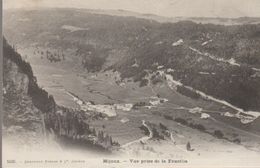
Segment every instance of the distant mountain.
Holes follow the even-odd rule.
[[[192,21],[196,23],[207,24],[229,25],[233,25],[250,24],[259,24],[260,22],[260,17],[242,17],[234,18],[214,17],[180,17],[182,16],[176,17],[169,17],[161,16],[153,14],[143,14],[135,12],[133,12],[125,10],[94,10],[86,9],[87,12],[97,14],[102,14],[116,16],[122,16],[126,17],[128,16],[145,19],[152,20],[163,23],[167,23],[167,22],[171,23],[175,23],[181,21],[186,21],[184,20],[191,21]]]
[[[5,12],[6,13],[13,11],[20,11],[18,10],[24,11],[28,11],[45,10],[49,10],[51,9],[55,11],[56,10],[60,10],[73,11],[84,12],[92,14],[98,14],[115,16],[128,17],[132,17],[150,20],[156,21],[162,23],[175,23],[181,21],[192,21],[196,23],[207,24],[228,25],[232,25],[253,24],[259,24],[260,22],[260,17],[221,17],[217,16],[211,17],[186,17],[182,16],[174,17],[170,17],[162,16],[154,14],[146,13],[146,14],[125,10],[118,9],[118,10],[112,10],[105,9],[107,10],[97,9],[85,9],[65,8],[27,8],[23,9],[6,9]]]
[[[79,0],[66,0],[68,1],[57,0],[54,2],[51,0],[38,1],[37,3],[32,3],[31,0],[25,0],[17,2],[14,0],[5,0],[4,8],[25,8],[34,7],[38,8],[43,7],[52,7],[65,8],[67,7],[76,8],[113,9],[121,9],[139,12],[142,13],[151,13],[163,16],[176,17],[180,16],[185,17],[200,17],[231,18],[235,18],[247,16],[248,17],[260,17],[259,10],[260,12],[260,2],[256,0],[246,0],[248,1],[240,0],[228,0],[230,1],[222,0],[197,0],[193,1],[189,0],[164,0],[159,2],[157,1],[146,0],[144,1],[136,0],[132,0],[131,2],[119,0],[107,1],[100,1],[100,0],[88,2]]]

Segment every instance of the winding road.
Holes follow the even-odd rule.
[[[146,127],[147,128],[149,132],[149,136],[147,136],[141,137],[141,138],[130,142],[123,145],[122,144],[122,148],[125,148],[133,144],[142,142],[143,143],[147,142],[149,140],[153,137],[153,133],[150,128],[146,123],[145,120],[142,120],[142,125]]]

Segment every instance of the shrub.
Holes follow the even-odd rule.
[[[184,119],[180,118],[176,118],[175,121],[183,125],[188,125],[188,122]]]
[[[200,95],[182,86],[178,86],[177,88],[177,92],[179,92],[181,94],[191,98],[196,99],[200,98]]]
[[[139,128],[144,131],[144,134],[148,136],[150,132],[149,131],[144,125],[140,126]]]
[[[147,86],[149,81],[147,79],[143,79],[140,81],[140,85],[138,86],[142,87]]]
[[[190,123],[189,126],[195,129],[198,129],[200,131],[205,132],[206,128],[202,125],[200,124],[196,124]]]
[[[215,130],[214,132],[214,136],[215,136],[220,139],[224,137],[224,134],[219,130]]]
[[[168,115],[164,115],[164,118],[168,120],[173,120],[173,117]]]
[[[206,129],[203,125],[199,124],[198,125],[197,123],[196,128],[201,131],[206,131]]]
[[[159,132],[155,129],[157,128],[152,128],[153,135],[153,139],[154,138],[159,140],[160,139],[164,140],[164,136],[159,134]]]
[[[158,78],[154,78],[153,80],[152,78],[152,84],[155,85],[159,83],[160,83],[164,82],[162,80]]]
[[[241,142],[242,141],[238,138],[237,138],[232,141],[235,143],[240,144]]]
[[[138,102],[133,105],[133,109],[137,109],[139,107],[145,106],[147,104],[144,102]]]
[[[161,123],[159,125],[162,130],[168,130],[168,128],[164,125]]]

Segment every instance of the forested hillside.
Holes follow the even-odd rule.
[[[38,144],[40,146],[48,136],[53,136],[57,138],[53,139],[64,145],[74,147],[73,144],[79,146],[81,145],[83,149],[89,150],[108,151],[112,146],[119,145],[118,143],[114,142],[110,136],[101,131],[97,131],[93,128],[90,128],[87,122],[91,117],[82,112],[62,107],[57,106],[53,97],[50,95],[43,89],[38,86],[37,81],[33,74],[30,64],[23,60],[13,47],[8,44],[5,37],[3,41],[4,69],[4,80],[3,84],[4,92],[4,99],[3,126],[4,138],[6,138],[10,141],[17,144],[18,146]]]
[[[86,10],[56,9],[47,9],[49,10],[29,11],[18,10],[17,12],[11,11],[7,12],[4,21],[5,28],[4,32],[11,43],[21,47],[32,47],[39,51],[43,48],[60,50],[67,54],[58,62],[71,64],[70,68],[75,67],[85,69],[89,72],[97,72],[109,69],[118,70],[123,78],[134,78],[135,81],[141,81],[143,86],[147,84],[145,77],[147,74],[147,70],[153,71],[157,70],[158,66],[163,66],[162,70],[173,69],[170,73],[175,80],[179,80],[184,84],[207,94],[226,101],[245,110],[249,110],[260,111],[260,51],[259,47],[260,41],[260,24],[250,24],[229,26],[209,24],[199,24],[189,21],[183,21],[175,23],[163,23],[157,22],[151,19],[142,19],[134,17],[123,17],[91,13]],[[183,94],[190,95],[182,88],[177,89]],[[46,58],[48,54],[42,53]],[[14,31],[13,27],[17,27]]]
[[[257,36],[260,25],[250,25],[235,27],[228,27],[212,25],[201,25],[190,22],[180,22],[173,25],[171,24],[161,26],[160,32],[144,43],[137,41],[135,46],[131,51],[133,57],[119,65],[117,69],[121,72],[123,77],[135,77],[139,80],[144,79],[147,70],[155,70],[160,66],[164,66],[163,69],[172,69],[175,71],[170,73],[177,80],[179,80],[186,85],[218,98],[229,102],[246,110],[259,110],[260,83],[259,74],[259,62],[260,58],[259,49],[256,45],[260,43],[260,38]],[[132,67],[135,61],[139,64],[139,67]],[[177,41],[181,41],[181,43],[177,45]]]

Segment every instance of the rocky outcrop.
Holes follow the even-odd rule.
[[[43,142],[43,135],[44,128],[42,122],[42,118],[41,114],[42,114],[40,110],[34,106],[32,99],[28,94],[29,79],[27,75],[21,72],[21,70],[18,65],[9,59],[5,55],[4,60],[4,79],[3,86],[4,90],[3,101],[3,137],[8,143],[12,143],[12,145],[16,145],[21,148],[28,146],[40,147]],[[4,55],[6,50],[4,49]]]
[[[28,76],[20,72],[19,73],[19,68],[16,64],[9,60],[5,60],[5,80],[5,90],[8,90],[13,89],[18,92],[19,92],[24,95],[26,95],[28,92],[28,87],[29,81]]]

